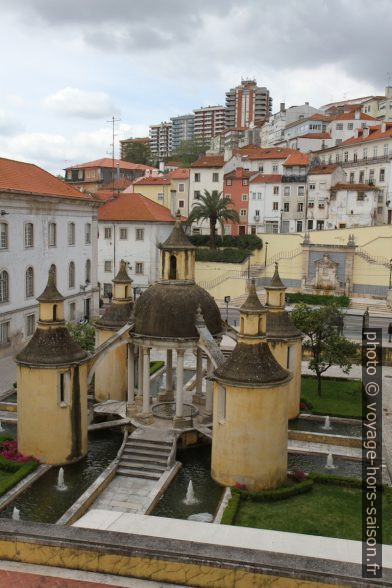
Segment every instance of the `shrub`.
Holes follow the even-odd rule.
[[[327,474],[316,472],[311,472],[308,477],[315,482],[321,484],[342,486],[358,488],[362,488],[362,484],[363,484],[361,479],[347,477],[331,474]]]
[[[250,251],[243,249],[226,248],[224,249],[218,249],[214,250],[206,249],[196,249],[196,261],[216,262],[229,263],[241,263],[250,255]]]
[[[315,305],[321,305],[336,304],[342,307],[348,307],[350,303],[350,297],[345,296],[320,295],[301,293],[286,293],[286,302],[290,304],[298,303],[302,302],[306,304]]]
[[[222,237],[218,235],[216,237],[216,247],[227,247],[239,249],[244,249],[252,251],[256,249],[262,249],[263,243],[261,239],[255,235],[237,235],[239,236],[226,235]],[[193,235],[189,237],[192,244],[198,247],[208,247],[210,243],[210,235]]]
[[[72,338],[75,342],[79,344],[82,349],[92,352],[95,348],[95,328],[89,323],[84,324],[76,323],[67,323],[66,326]]]
[[[7,469],[4,471],[9,471],[11,474],[0,482],[0,497],[38,467],[38,461],[29,461],[21,465],[16,463],[9,462],[8,467],[17,467],[17,469],[12,472],[12,469]],[[4,469],[2,462],[4,460],[0,460],[0,468]]]
[[[237,493],[233,493],[224,512],[221,520],[221,524],[226,525],[234,525],[235,519],[239,506],[241,496]]]
[[[243,499],[255,502],[272,502],[286,499],[290,497],[308,492],[313,488],[313,479],[307,479],[306,480],[290,485],[282,486],[275,489],[256,492],[246,492],[236,488],[232,489],[232,493],[238,493]]]
[[[306,475],[304,471],[302,470],[294,470],[292,474],[293,478],[299,482],[302,482],[306,479]]]

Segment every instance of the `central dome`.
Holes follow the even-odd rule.
[[[192,339],[198,339],[199,335],[195,326],[195,317],[199,304],[201,309],[206,325],[213,336],[222,333],[222,324],[220,311],[214,299],[202,288],[190,281],[186,282],[174,281],[163,281],[150,286],[138,299],[136,303],[134,316],[135,324],[133,332],[136,335],[154,338],[175,339],[181,338]]]

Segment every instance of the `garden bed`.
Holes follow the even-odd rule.
[[[24,478],[38,467],[38,461],[32,458],[20,455],[18,452],[16,443],[10,435],[0,435],[0,496],[4,495],[9,490],[17,484]]]
[[[317,294],[294,293],[286,293],[286,301],[288,304],[305,303],[305,304],[321,306],[331,304],[336,304],[342,307],[348,307],[350,303],[350,298],[346,296],[319,295]]]

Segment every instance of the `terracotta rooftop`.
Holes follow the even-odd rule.
[[[377,139],[384,139],[392,137],[392,123],[386,123],[386,130],[381,132],[381,125],[369,127],[369,135],[364,137],[363,134],[363,129],[358,129],[358,137],[352,137],[341,143],[339,147],[352,144],[359,143],[376,140]]]
[[[170,180],[167,175],[164,175],[160,176],[152,176],[142,177],[135,180],[134,179],[133,185],[166,185],[170,184]]]
[[[282,175],[278,174],[258,174],[258,175],[254,177],[251,179],[251,183],[280,183],[282,179]]]
[[[283,164],[283,166],[305,166],[309,165],[309,157],[307,154],[299,152],[295,152],[290,155],[289,156]]]
[[[181,162],[173,161],[169,161],[165,163],[165,167],[179,167],[181,164]]]
[[[7,192],[47,196],[60,198],[63,197],[81,200],[97,201],[93,196],[85,192],[83,193],[34,164],[2,158],[0,158],[0,191]]]
[[[251,160],[274,159],[286,159],[291,155],[298,152],[292,149],[286,148],[281,148],[277,147],[265,148],[253,146],[246,146],[248,147],[238,148],[233,150],[233,155],[242,156],[243,160]]]
[[[346,112],[344,113],[332,115],[330,119],[331,121],[344,120],[367,120],[376,122],[378,120],[373,117],[362,112],[360,114],[358,118],[359,119],[356,119],[355,112]]]
[[[329,133],[325,132],[321,132],[319,133],[308,133],[299,137],[299,138],[318,139],[331,139],[331,135]]]
[[[178,168],[174,170],[169,172],[168,175],[171,179],[188,179],[190,174],[190,170],[187,168]]]
[[[241,167],[239,167],[234,170],[224,175],[225,180],[226,179],[238,179],[247,178],[251,177],[254,173],[254,172],[245,169]]]
[[[329,164],[325,165],[322,165],[316,166],[312,168],[308,171],[308,175],[316,175],[327,174],[331,174],[336,170],[338,166],[333,164]]]
[[[344,190],[350,190],[355,191],[359,190],[362,191],[379,190],[376,186],[368,184],[352,183],[338,183],[330,189],[333,191]]]
[[[134,221],[157,222],[169,222],[173,223],[175,219],[171,214],[168,208],[161,205],[138,193],[122,193],[113,199],[106,202],[98,211],[98,221]]]
[[[69,170],[83,168],[113,168],[113,162],[112,158],[102,158],[94,161],[73,165],[64,169]],[[150,166],[142,164],[134,163],[117,159],[114,159],[114,166],[116,169],[118,165],[120,169],[136,170],[138,169],[145,170],[150,170],[157,169]]]
[[[223,167],[224,163],[224,156],[211,156],[203,155],[197,160],[191,164],[191,167],[198,168],[216,168]]]

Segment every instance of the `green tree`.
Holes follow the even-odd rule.
[[[82,349],[92,352],[95,348],[95,328],[89,323],[82,324],[78,323],[67,323],[67,327],[73,340],[80,345]]]
[[[215,250],[216,246],[216,225],[218,222],[223,230],[224,221],[231,221],[237,223],[241,222],[237,211],[229,206],[233,206],[233,202],[229,196],[223,196],[222,193],[215,190],[209,192],[205,189],[204,194],[199,196],[199,201],[195,202],[188,218],[188,222],[189,226],[193,222],[197,223],[201,220],[209,220],[210,226],[210,247]]]
[[[125,149],[123,160],[133,163],[137,163],[147,165],[149,165],[151,161],[151,153],[149,144],[141,141],[133,141],[126,144]]]
[[[291,314],[291,318],[298,329],[300,329],[306,336],[303,345],[304,349],[309,350],[311,354],[311,358],[309,362],[309,368],[315,372],[317,379],[317,391],[319,396],[321,396],[321,376],[328,369],[335,364],[342,368],[343,372],[348,374],[357,355],[357,345],[346,338],[339,333],[343,318],[342,310],[335,304],[331,304],[324,306],[316,307],[301,303],[296,305]]]
[[[206,142],[202,142],[193,138],[193,139],[186,140],[182,141],[178,148],[172,153],[168,159],[170,161],[177,161],[181,163],[183,167],[188,167],[202,155],[204,155],[209,146]]]

